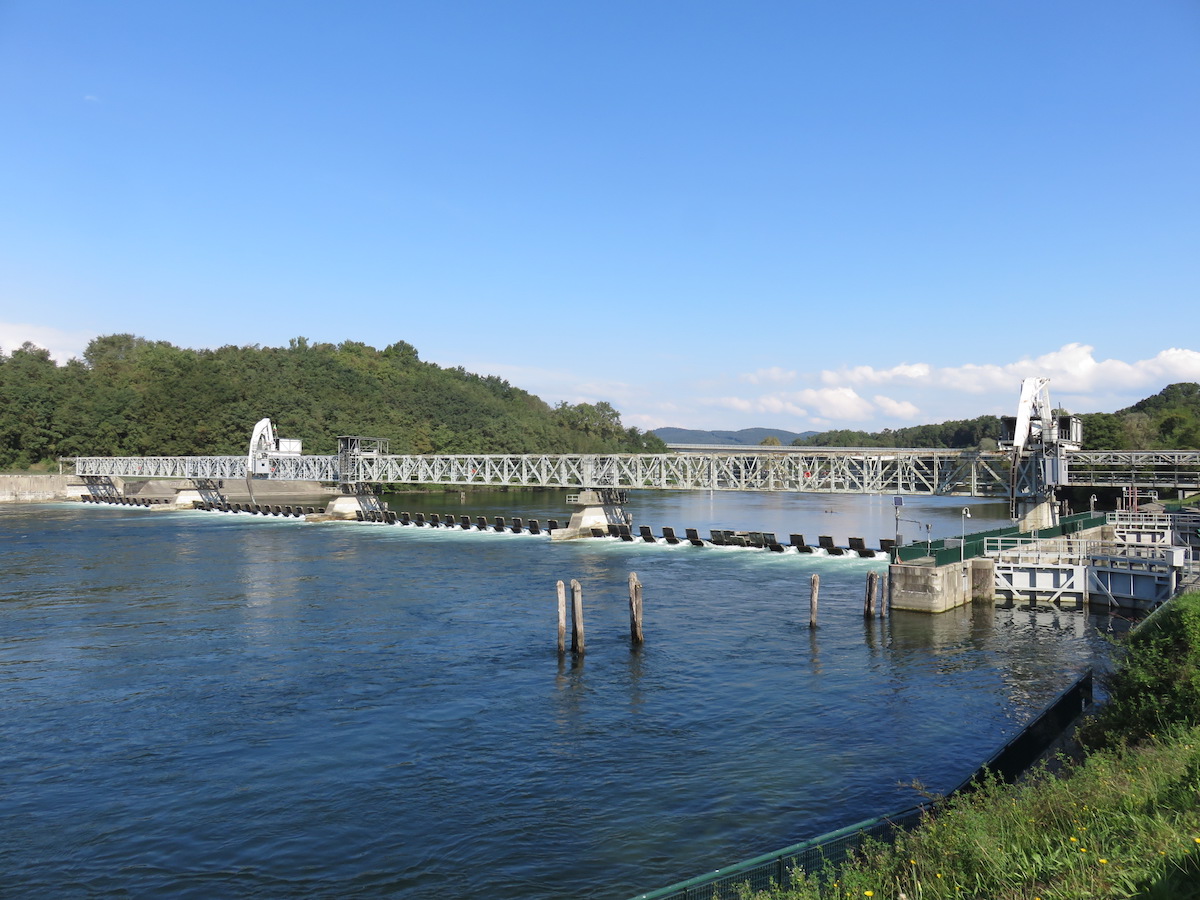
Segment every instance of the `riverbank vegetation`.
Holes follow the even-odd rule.
[[[338,434],[388,438],[393,453],[490,453],[665,452],[665,445],[653,435],[622,426],[619,414],[607,402],[551,405],[504,380],[421,361],[415,348],[401,340],[381,350],[357,342],[315,343],[296,337],[287,348],[226,346],[216,350],[191,350],[122,333],[93,339],[82,358],[58,366],[43,349],[27,344],[10,353],[0,352],[0,470],[35,469],[61,456],[217,455],[245,453],[255,421],[270,416],[282,436],[301,439],[306,453],[335,453]]]
[[[1200,383],[1176,383],[1168,386],[1157,394],[1115,413],[1085,413],[1080,416],[1083,427],[1083,450],[1137,450],[1194,449],[1200,446]],[[793,441],[794,446],[930,448],[964,449],[968,448],[995,449],[1001,434],[1000,417],[981,416],[976,418],[873,432],[846,430],[833,430]]]
[[[841,870],[799,876],[790,889],[749,895],[758,900],[799,900],[987,898],[991,900],[1077,900],[1081,898],[1154,898],[1158,900],[1200,898],[1200,594],[1182,595],[1131,636],[1110,687],[1110,700],[1079,730],[1083,756],[1055,772],[1043,769],[1017,785],[994,782],[941,804],[917,829],[900,834],[894,845],[871,844]]]

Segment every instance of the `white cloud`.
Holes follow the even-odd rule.
[[[1200,352],[1178,348],[1164,350],[1152,358],[1131,363],[1114,359],[1096,360],[1093,346],[1079,343],[1067,343],[1055,351],[1002,364],[966,364],[961,366],[937,368],[926,363],[904,364],[885,369],[863,366],[821,371],[820,380],[827,385],[859,385],[863,384],[924,385],[950,391],[978,394],[999,391],[1015,393],[1021,380],[1034,375],[1050,377],[1052,390],[1070,393],[1085,393],[1109,390],[1118,385],[1125,389],[1165,381],[1200,380]]]
[[[833,420],[863,420],[871,418],[874,408],[871,402],[862,397],[850,387],[808,389],[798,392],[795,396],[802,402],[816,409],[818,415]]]
[[[916,405],[907,401],[898,401],[883,395],[875,395],[872,399],[875,404],[885,415],[900,419],[910,419],[919,415],[920,411]]]
[[[862,420],[870,418],[874,409],[871,402],[861,397],[851,387],[808,389],[795,392],[779,392],[750,398],[733,396],[705,398],[699,401],[705,405],[733,410],[743,413],[753,413],[776,417],[787,416],[802,418],[809,417],[811,408],[818,415],[828,419]]]
[[[786,370],[776,366],[771,368],[760,369],[752,373],[745,373],[738,376],[739,380],[753,384],[761,384],[765,383],[784,384],[793,382],[796,378],[797,373],[793,370]]]
[[[85,349],[96,335],[86,332],[68,331],[47,326],[16,323],[0,322],[0,350],[6,353],[10,353],[28,342],[47,350],[57,363],[63,364],[73,357],[81,358]]]
[[[930,365],[924,363],[912,364],[904,363],[888,369],[877,369],[864,365],[834,370],[822,371],[820,377],[825,384],[876,384],[897,381],[924,382],[928,380],[933,369]]]
[[[699,398],[698,402],[703,405],[734,410],[747,413],[757,411],[757,407],[753,401],[744,398],[736,397],[716,397],[714,398]]]
[[[780,415],[803,416],[807,415],[806,409],[798,405],[786,395],[769,395],[758,399],[757,410],[774,415]]]

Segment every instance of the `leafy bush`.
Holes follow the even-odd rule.
[[[1109,679],[1110,700],[1083,732],[1084,741],[1096,747],[1108,746],[1117,741],[1138,742],[1173,725],[1200,725],[1200,594],[1180,596],[1131,635],[1116,673]]]

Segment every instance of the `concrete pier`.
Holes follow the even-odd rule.
[[[606,489],[590,489],[567,497],[568,503],[579,507],[572,515],[566,527],[552,532],[551,539],[557,541],[588,537],[592,535],[592,529],[596,528],[608,533],[610,525],[628,527],[632,525],[632,516],[624,512],[623,505],[626,501],[625,492]]]
[[[978,599],[992,601],[994,593],[994,563],[988,558],[971,558],[964,561],[941,566],[893,565],[889,567],[890,607],[896,609],[932,613],[944,612]]]

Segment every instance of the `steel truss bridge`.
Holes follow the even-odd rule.
[[[252,475],[248,456],[181,457],[75,458],[75,473],[91,485],[122,479],[162,478],[212,481],[254,478],[278,481],[312,481],[346,485],[419,484],[677,490],[960,495],[1001,497],[1009,494],[1012,457],[1005,452],[868,448],[740,448],[678,451],[666,454],[465,455],[387,455],[370,452],[329,455],[269,454],[269,466],[256,465]],[[1067,486],[1200,490],[1200,451],[1064,451],[1059,458],[1058,483]],[[1041,457],[1023,458],[1016,482],[1019,494],[1031,496],[1044,476]]]

